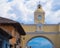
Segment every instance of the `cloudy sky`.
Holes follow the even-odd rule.
[[[45,23],[50,24],[56,24],[60,23],[60,0],[4,0],[0,0],[0,17],[3,17],[11,19],[17,21],[21,23],[29,24],[33,24],[34,22],[34,12],[36,9],[39,2],[40,1],[40,5],[41,3],[43,10],[44,8],[45,14]]]

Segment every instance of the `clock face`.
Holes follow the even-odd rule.
[[[40,14],[38,17],[38,20],[41,20],[42,18],[42,16]]]

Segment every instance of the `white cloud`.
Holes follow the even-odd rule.
[[[7,12],[7,11],[12,8],[10,6],[7,2],[6,4],[6,0],[5,1],[3,0],[0,5],[0,16],[5,17],[10,17],[6,15],[8,15]]]
[[[31,22],[32,23],[33,20],[33,17],[32,16],[34,15],[34,12],[39,1],[41,2],[42,8],[43,8],[46,14],[45,15],[46,16],[46,20],[45,20],[47,23],[51,22],[50,23],[59,23],[60,22],[60,17],[59,16],[60,16],[60,14],[59,14],[60,10],[57,11],[55,11],[56,12],[52,11],[52,8],[53,8],[53,4],[55,4],[55,5],[57,4],[58,6],[60,3],[57,2],[55,0],[50,0],[50,1],[49,0],[44,0],[44,1],[43,0],[19,0],[17,1],[17,0],[14,0],[10,2],[7,2],[7,0],[2,0],[0,1],[0,16],[12,19],[13,18],[13,20],[16,20],[19,19],[19,18],[22,19],[20,21],[22,20],[23,22],[28,23],[28,22]],[[13,10],[14,13],[11,14],[7,13],[8,12],[8,10]],[[11,8],[14,7],[13,9]],[[17,11],[18,9],[19,11]],[[53,2],[56,2],[56,3]],[[20,12],[18,13],[18,12]],[[21,13],[19,14],[19,13]],[[11,17],[13,17],[11,18]],[[15,7],[14,7],[15,6]],[[16,10],[15,9],[16,9]]]
[[[56,24],[60,22],[60,10],[59,10],[55,12],[54,12],[51,14],[49,19],[48,20],[49,22],[50,20],[50,22],[55,24],[56,22]]]
[[[55,11],[51,10],[54,9],[53,5],[55,2],[54,1],[56,0],[51,0],[47,2],[44,8],[46,13],[45,15],[46,17],[45,21],[49,24],[56,24],[60,22],[60,18],[57,17],[60,16],[59,11],[60,13],[60,10]],[[53,4],[53,2],[54,2],[54,3]]]

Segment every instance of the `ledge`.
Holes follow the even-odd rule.
[[[60,32],[46,32],[40,31],[42,32],[26,32],[26,34],[60,34]]]

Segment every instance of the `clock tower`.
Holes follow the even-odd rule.
[[[34,13],[34,23],[37,24],[44,24],[45,17],[45,13],[42,8],[40,4],[37,6],[37,8]]]

